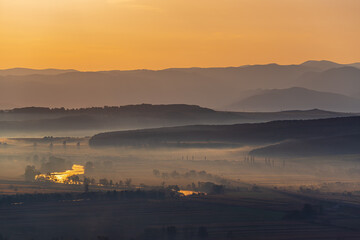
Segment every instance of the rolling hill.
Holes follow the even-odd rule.
[[[344,65],[329,61],[325,60],[316,61],[312,60],[308,61],[307,61],[301,64],[303,66],[309,67],[323,71],[328,70],[334,68],[338,68],[344,66]]]
[[[360,154],[360,134],[350,134],[346,135],[325,137],[305,139],[287,141],[280,143],[260,148],[255,149],[250,152],[251,155],[259,156],[274,157],[306,157],[323,156],[328,155],[330,156],[348,154]]]
[[[351,116],[352,114],[341,113],[318,110],[274,112],[269,113],[253,112],[228,112],[218,111],[193,105],[186,105],[182,104],[174,105],[161,105],[141,104],[116,107],[88,108],[78,109],[67,109],[61,108],[53,109],[40,107],[20,108],[4,111],[0,111],[0,130],[3,134],[12,135],[18,132],[42,134],[49,134],[60,133],[64,131],[91,131],[92,132],[146,128],[199,124],[230,124],[241,123],[262,122],[274,120],[305,119],[313,119],[337,117]]]
[[[332,111],[355,112],[360,112],[360,99],[354,98],[339,94],[327,92],[323,92],[297,87],[293,87],[293,88],[265,90],[259,93],[241,100],[229,106],[228,109],[242,111],[270,111],[293,110],[302,110],[316,108]]]
[[[233,146],[258,145],[273,144],[288,140],[296,140],[316,138],[330,138],[338,136],[342,136],[360,134],[360,117],[346,117],[344,118],[338,118],[311,120],[302,120],[276,121],[263,123],[225,125],[197,125],[177,127],[160,128],[102,133],[96,135],[91,138],[89,142],[92,147],[109,146],[158,147],[216,147]]]
[[[360,90],[360,69],[355,67],[345,66],[346,67],[335,68],[327,70],[323,72],[311,72],[304,74],[299,78],[297,82],[297,86],[308,88],[320,91],[324,91],[338,93],[348,95],[352,95],[357,94]]]
[[[13,68],[11,69],[6,69],[0,70],[0,76],[17,76],[36,75],[54,75],[71,72],[76,72],[76,70],[70,69],[39,69],[19,68]]]

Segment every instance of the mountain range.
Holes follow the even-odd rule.
[[[264,90],[260,91],[255,94],[230,105],[227,109],[242,111],[269,111],[267,112],[289,110],[293,109],[304,110],[315,108],[331,111],[356,112],[360,112],[360,99],[340,94],[328,92],[323,92],[297,87],[291,87],[293,88]]]
[[[297,85],[307,88],[316,90],[323,91],[338,93],[352,96],[356,95],[360,93],[360,69],[355,67],[347,66],[344,67],[334,68],[321,72],[309,72],[301,76],[297,81]]]
[[[0,110],[13,107],[36,106],[64,107],[68,108],[94,106],[139,104],[143,103],[160,104],[168,104],[181,103],[221,109],[239,101],[244,98],[249,97],[251,92],[257,93],[257,89],[282,89],[296,87],[301,87],[313,90],[322,91],[354,96],[360,96],[360,73],[359,64],[342,64],[326,61],[310,61],[297,65],[280,65],[276,64],[258,65],[249,65],[237,67],[211,68],[175,68],[159,70],[106,71],[90,72],[84,72],[73,70],[65,70],[49,69],[45,70],[19,69],[0,70]]]

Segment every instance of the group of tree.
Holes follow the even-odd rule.
[[[179,228],[175,226],[166,226],[161,229],[159,228],[149,228],[145,229],[141,235],[133,239],[140,240],[152,240],[156,239],[161,240],[204,240],[208,239],[209,235],[207,227],[203,226],[196,227],[190,226],[186,226],[182,228]]]
[[[25,176],[25,181],[34,181],[36,176],[36,175],[40,174],[40,172],[36,170],[35,166],[28,165],[27,167],[26,165],[25,171],[24,178]]]
[[[0,110],[0,113],[28,114],[67,114],[65,113],[72,114],[109,114],[132,113],[138,113],[139,111],[153,113],[157,111],[174,111],[174,108],[181,109],[185,109],[189,111],[192,110],[197,110],[208,111],[212,112],[213,110],[208,109],[204,109],[198,106],[192,105],[179,104],[173,105],[163,105],[141,104],[136,105],[114,106],[95,107],[81,108],[66,108],[62,107],[58,108],[38,107],[30,107],[16,108],[8,110]]]
[[[5,195],[0,195],[0,206],[12,205],[18,203],[44,202],[48,202],[55,201],[55,202],[62,201],[85,200],[89,201],[98,200],[122,200],[145,199],[163,200],[165,199],[172,198],[172,195],[168,193],[167,189],[158,189],[143,191],[145,190],[139,190],[107,191],[100,191],[76,193],[72,192],[58,193],[39,193],[27,194]]]
[[[175,170],[171,172],[162,172],[157,169],[153,169],[153,175],[156,177],[164,179],[164,180],[172,178],[175,179],[183,178],[184,179],[198,179],[210,181],[218,183],[224,185],[230,184],[229,180],[226,179],[222,177],[212,174],[208,173],[205,171],[201,171],[191,170],[187,172],[183,173],[180,173]]]
[[[304,207],[300,210],[296,210],[288,212],[284,217],[284,219],[289,220],[295,220],[312,219],[318,216],[319,215],[323,214],[323,209],[322,205],[314,205],[307,203],[306,203],[302,206]]]
[[[132,180],[131,178],[127,178],[123,181],[124,180],[118,180],[120,181],[116,182],[110,179],[110,180],[106,178],[103,178],[99,179],[98,183],[100,186],[104,186],[118,188],[123,188],[130,189],[133,187]],[[88,184],[90,185],[95,185],[97,184],[95,179],[93,178],[85,178],[84,182],[90,183]]]

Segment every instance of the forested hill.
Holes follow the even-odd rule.
[[[319,137],[326,137],[346,135],[360,133],[360,117],[346,117],[342,118],[336,118],[312,120],[302,120],[276,121],[263,123],[225,125],[198,125],[138,130],[113,132],[103,133],[93,136],[90,141],[90,146],[181,146],[221,146],[230,144],[241,145],[258,145],[271,143],[275,143],[289,139],[305,139]]]
[[[167,105],[160,105],[142,104],[140,105],[133,105],[109,107],[100,107],[73,109],[36,107],[18,108],[0,112],[0,132],[12,135],[11,134],[18,131],[27,132],[31,132],[39,134],[51,134],[55,131],[60,131],[89,130],[97,132],[107,131],[175,126],[201,124],[220,124],[218,125],[243,123],[262,122],[276,120],[303,119],[313,119],[352,116],[352,114],[332,112],[317,110],[273,112],[231,112],[219,111],[194,105],[177,104]]]

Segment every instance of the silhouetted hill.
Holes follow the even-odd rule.
[[[261,148],[256,149],[250,152],[250,154],[258,156],[277,157],[307,157],[329,155],[360,154],[360,134],[354,134],[356,135],[335,136],[297,140],[293,140]]]
[[[195,105],[178,104],[162,105],[142,104],[137,105],[113,106],[98,107],[84,108],[75,108],[71,109],[59,108],[35,107],[15,108],[10,110],[0,111],[4,113],[16,113],[45,114],[60,113],[65,114],[78,113],[99,114],[111,114],[134,113],[143,113],[156,114],[167,113],[165,114],[174,113],[214,113],[215,111],[211,109],[202,107]]]
[[[360,99],[353,98],[338,94],[333,93],[316,91],[297,87],[292,87],[294,88],[265,90],[255,95],[251,96],[229,106],[228,108],[232,110],[247,111],[270,111],[293,110],[293,109],[302,110],[316,108],[332,111],[355,112],[360,112]]]
[[[26,106],[79,107],[92,106],[138,104],[145,102],[156,104],[168,104],[177,103],[192,104],[219,108],[239,99],[239,93],[250,89],[265,88],[281,88],[294,86],[297,79],[305,73],[322,70],[310,66],[296,65],[285,65],[269,64],[267,65],[253,65],[237,67],[217,68],[190,68],[168,69],[156,71],[150,70],[116,71],[86,72],[69,72],[45,75],[35,70],[36,74],[26,75],[18,74],[6,76],[0,76],[0,102],[10,102],[18,106]]]
[[[360,62],[356,63],[349,64],[349,66],[350,66],[358,68],[360,68]]]
[[[317,60],[309,60],[311,61],[307,61],[301,64],[303,66],[309,67],[323,71],[328,70],[332,68],[336,68],[344,66],[344,65],[329,61],[325,60],[315,61]]]
[[[155,104],[165,104],[182,103],[192,105],[199,105],[219,109],[241,99],[249,96],[249,91],[256,89],[280,89],[298,86],[316,90],[334,92],[349,95],[358,94],[359,69],[351,66],[327,61],[309,61],[298,65],[280,65],[276,64],[258,65],[248,65],[237,67],[209,68],[173,68],[155,71],[150,70],[112,71],[84,72],[70,70],[44,69],[46,70],[18,69],[0,70],[0,103],[10,103],[2,107],[17,106],[84,107],[89,106],[120,105],[139,104],[145,102]]]
[[[44,75],[55,75],[70,72],[76,72],[76,70],[70,69],[39,69],[19,68],[13,68],[11,69],[6,69],[0,70],[0,76],[6,76],[10,75],[17,76],[21,76],[37,74]]]
[[[360,88],[360,69],[353,67],[346,66],[348,67],[335,68],[322,72],[311,72],[307,73],[300,77],[297,84],[302,87],[323,91],[338,93],[348,95],[352,95],[358,93]]]
[[[354,134],[360,134],[360,117],[347,117],[345,118],[337,118],[313,120],[276,121],[264,123],[226,125],[198,125],[178,127],[161,128],[103,133],[93,136],[90,140],[90,146],[159,146],[163,147],[202,146],[206,146],[247,145],[260,145],[280,142],[291,139],[304,139],[324,137],[330,137]]]
[[[9,134],[19,132],[27,132],[40,133],[44,131],[51,132],[61,131],[88,130],[95,131],[148,128],[185,125],[198,124],[229,124],[240,123],[261,122],[274,120],[297,119],[312,119],[347,116],[352,116],[350,114],[322,111],[323,110],[290,111],[265,113],[245,112],[226,112],[218,111],[193,105],[175,104],[177,105],[161,105],[141,104],[116,107],[99,107],[76,109],[34,107],[20,108],[4,111],[0,111],[0,132]]]

